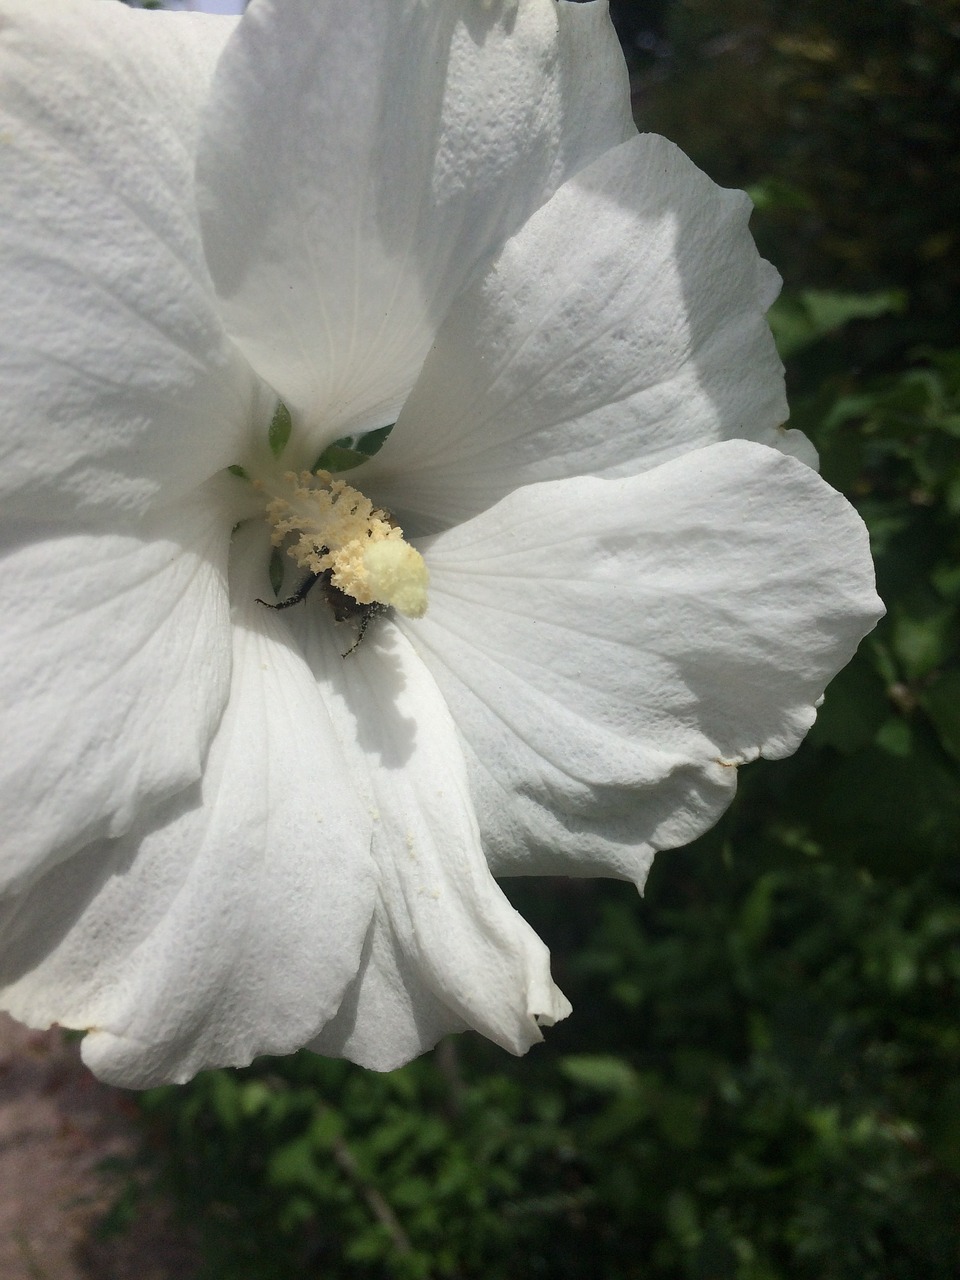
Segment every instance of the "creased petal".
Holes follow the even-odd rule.
[[[548,950],[505,898],[489,872],[480,841],[462,753],[451,717],[434,682],[402,636],[386,621],[372,627],[359,650],[343,659],[329,639],[329,611],[321,600],[302,616],[301,638],[322,688],[326,688],[343,747],[355,761],[366,760],[366,783],[375,817],[372,851],[381,878],[375,925],[361,968],[339,1014],[312,1047],[380,1070],[395,1068],[433,1045],[444,1032],[472,1027],[514,1053],[522,1053],[542,1037],[538,1028],[566,1016],[570,1006],[550,979]]]
[[[317,449],[348,427],[378,426],[394,420],[452,298],[474,271],[573,169],[628,135],[625,70],[602,7],[576,17],[547,0],[487,5],[471,0],[369,0],[361,5],[332,0],[260,0],[249,9],[218,68],[198,173],[206,249],[231,331],[259,373],[280,392]],[[602,58],[585,90],[585,57]]]
[[[126,531],[65,533],[55,526],[4,526],[1,569],[8,601],[0,637],[0,741],[0,806],[3,816],[3,886],[18,885],[52,857],[61,857],[97,837],[120,835],[130,827],[139,808],[165,799],[197,779],[225,702],[231,672],[225,574],[229,522],[219,505],[197,502],[163,510]]]
[[[476,513],[521,484],[581,474],[620,475],[633,473],[705,444],[736,436],[795,450],[779,426],[787,417],[782,368],[765,318],[771,269],[760,259],[748,231],[749,198],[717,187],[666,139],[645,134],[607,153],[567,183],[511,240],[490,270],[460,297],[447,320],[385,448],[371,466],[371,482],[391,509],[450,524]]]
[[[60,520],[104,506],[139,512],[159,494],[168,502],[235,459],[247,419],[252,376],[224,335],[201,246],[193,183],[199,116],[215,60],[234,21],[200,16],[135,12],[120,4],[70,0],[1,0],[0,9],[0,272],[4,285],[4,309],[0,329],[0,491],[6,514]]]
[[[753,443],[733,441],[688,454],[634,478],[551,482],[516,491],[489,512],[423,546],[431,571],[431,607],[423,621],[403,623],[445,695],[465,745],[486,846],[496,872],[547,870],[616,875],[642,882],[654,850],[684,844],[711,825],[734,795],[736,766],[761,754],[776,758],[792,752],[812,723],[822,690],[884,610],[875,593],[865,528],[846,501],[797,460]]]
[[[84,1059],[99,1076],[121,1086],[141,1087],[188,1078],[205,1066],[246,1064],[256,1053],[289,1053],[311,1038],[338,1009],[345,986],[355,976],[373,911],[377,872],[369,854],[372,817],[360,800],[316,683],[290,643],[281,619],[255,602],[264,587],[265,556],[242,555],[263,534],[241,530],[234,581],[233,682],[228,706],[201,781],[124,839],[84,849],[7,907],[2,925],[5,1006],[30,1025],[50,1022],[91,1029],[83,1044]]]

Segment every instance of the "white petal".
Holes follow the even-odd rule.
[[[370,475],[384,477],[378,494],[390,509],[451,523],[478,512],[518,485],[583,473],[613,475],[634,473],[691,449],[730,437],[751,438],[780,447],[786,411],[782,370],[764,314],[770,298],[769,268],[759,257],[747,228],[751,204],[743,193],[719,189],[668,141],[646,134],[608,152],[565,185],[510,241],[490,271],[461,296],[437,337],[437,342],[385,448],[372,465]]]
[[[0,274],[4,282],[4,306],[0,329],[0,490],[6,513],[59,519],[102,505],[140,510],[159,493],[168,501],[235,459],[248,412],[250,374],[225,338],[201,247],[193,184],[198,118],[217,55],[234,20],[132,11],[121,4],[66,0],[0,0]]]
[[[431,573],[431,605],[422,622],[403,622],[447,699],[466,747],[485,843],[495,871],[563,870],[583,874],[605,872],[642,882],[654,850],[686,843],[711,825],[734,795],[736,766],[759,755],[778,757],[793,751],[812,722],[822,690],[884,610],[875,594],[866,531],[853,509],[801,462],[763,446],[735,440],[692,453],[636,477],[550,482],[516,491],[489,512],[423,546]]]
[[[197,779],[228,692],[230,661],[225,572],[230,521],[213,500],[164,509],[125,531],[66,533],[58,526],[4,526],[2,572],[7,602],[0,640],[0,739],[5,743],[0,771],[4,855],[1,882],[6,888],[34,875],[51,856],[61,857],[99,836],[118,836],[129,828],[140,808],[165,799]]]
[[[299,416],[316,449],[349,427],[378,426],[394,420],[452,298],[476,268],[568,174],[630,131],[625,70],[602,7],[577,16],[547,0],[520,0],[519,5],[480,5],[474,0],[369,0],[361,5],[328,0],[261,0],[248,11],[219,64],[198,175],[207,254],[232,332],[254,365]],[[595,58],[588,90],[584,75],[586,58]]]
[[[629,78],[618,38],[610,18],[608,0],[559,0],[557,7],[560,65],[559,101],[562,114],[558,152],[543,196],[551,194],[570,177],[606,151],[637,134],[633,118]]]
[[[234,674],[229,705],[211,751],[202,783],[156,814],[154,823],[120,841],[84,849],[9,907],[3,929],[4,1005],[25,1022],[91,1028],[82,1048],[85,1060],[102,1078],[129,1088],[188,1078],[204,1066],[246,1064],[256,1053],[287,1053],[305,1043],[335,1013],[347,984],[356,974],[373,910],[376,872],[369,854],[372,820],[357,791],[318,689],[280,618],[256,603],[267,558],[242,554],[266,539],[257,531],[241,531],[235,579]]]
[[[362,966],[339,1014],[312,1047],[381,1070],[397,1067],[433,1045],[444,1032],[472,1027],[514,1053],[522,1053],[542,1037],[538,1028],[568,1015],[569,1005],[550,979],[548,950],[507,901],[489,872],[482,849],[460,745],[450,715],[431,677],[391,623],[374,624],[360,648],[343,660],[319,627],[303,623],[311,660],[322,685],[331,691],[331,705],[341,738],[351,755],[367,757],[367,784],[376,815],[372,850],[381,878],[375,925]]]

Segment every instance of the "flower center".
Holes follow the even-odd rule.
[[[423,616],[427,607],[428,570],[422,557],[403,537],[403,532],[388,512],[375,507],[361,492],[326,471],[285,473],[278,484],[272,485],[265,515],[272,528],[272,542],[277,547],[291,539],[286,551],[300,567],[317,576],[329,571],[332,585],[361,604],[383,604],[415,619]],[[266,487],[258,479],[253,485],[260,490]]]

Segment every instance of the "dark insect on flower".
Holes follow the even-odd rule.
[[[341,657],[347,657],[359,647],[372,620],[385,612],[388,606],[378,601],[363,603],[336,587],[332,581],[332,570],[328,568],[319,573],[312,573],[307,576],[292,595],[275,603],[270,603],[258,597],[257,602],[271,609],[280,610],[294,606],[304,601],[307,595],[318,582],[322,584],[324,596],[333,613],[336,622],[354,621],[358,623],[357,637],[354,643]]]

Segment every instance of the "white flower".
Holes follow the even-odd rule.
[[[25,1022],[85,1028],[84,1058],[104,1078],[135,1087],[306,1045],[383,1069],[408,1060],[447,1031],[471,1027],[520,1053],[569,1007],[550,979],[547,951],[500,893],[490,871],[618,875],[641,884],[655,850],[687,841],[713,822],[732,797],[739,762],[792,752],[812,721],[824,686],[879,615],[864,531],[855,513],[800,460],[806,443],[783,432],[782,375],[762,315],[778,283],[748,240],[746,197],[717,189],[664,140],[634,134],[621,62],[603,4],[461,0],[255,0],[242,21],[132,12],[104,0],[0,0],[0,212],[3,282],[0,490],[4,511],[2,761],[4,1005]],[[335,622],[331,581],[282,613],[257,603],[271,596],[269,503],[304,544],[285,591],[308,571],[356,573],[354,595],[403,607],[373,620],[354,653],[357,622]],[[379,507],[352,532],[328,534],[332,496],[295,496],[296,480],[335,439],[398,421],[380,455],[343,478]],[[292,415],[290,440],[267,442],[278,394]],[[358,560],[366,537],[389,548]]]

